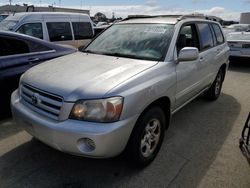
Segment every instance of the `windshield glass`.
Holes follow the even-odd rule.
[[[6,18],[8,16],[6,15],[0,15],[0,22]]]
[[[114,56],[148,60],[161,61],[165,58],[168,48],[170,42],[174,31],[174,25],[166,24],[117,24],[112,26],[104,32],[91,43],[85,50],[85,52]]]
[[[250,40],[250,34],[246,34],[242,33],[244,34],[228,34],[227,36],[227,40]]]
[[[2,20],[4,21],[0,22],[0,30],[8,31],[12,30],[15,25],[17,24],[17,21],[9,20]]]

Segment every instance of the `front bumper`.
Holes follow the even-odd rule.
[[[127,119],[112,123],[98,123],[88,122],[73,120],[57,121],[44,116],[37,113],[33,111],[21,103],[20,98],[19,98],[17,90],[11,95],[11,105],[13,116],[17,124],[23,127],[27,132],[48,145],[52,147],[61,151],[73,154],[96,158],[106,158],[115,156],[121,153],[125,148],[128,141],[133,128],[138,117],[137,115]],[[93,141],[95,148],[89,149],[86,139]]]

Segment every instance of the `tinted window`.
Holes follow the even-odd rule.
[[[72,34],[71,30],[70,23],[66,22],[48,22],[47,25],[50,41],[61,41],[72,40]]]
[[[38,38],[43,39],[43,33],[42,24],[40,23],[28,23],[23,25],[16,31],[19,33],[25,34],[31,36]]]
[[[38,43],[34,42],[29,42],[30,50],[30,52],[41,52],[48,51],[52,50],[52,49],[48,47]]]
[[[93,33],[91,23],[87,22],[72,22],[73,28],[75,39],[76,40],[85,39],[89,39],[93,37]]]
[[[199,42],[196,28],[194,24],[190,24],[192,25],[187,25],[182,27],[178,38],[177,45],[177,52],[179,52],[182,48],[187,47],[195,47],[199,49]]]
[[[23,41],[9,38],[0,37],[1,44],[0,47],[0,56],[4,56],[11,55],[20,54],[29,53],[29,49],[28,44]]]
[[[207,49],[211,47],[213,47],[213,38],[209,25],[205,23],[201,23],[197,24],[198,26],[199,31],[200,35],[201,45],[201,50],[203,50]]]
[[[217,44],[221,44],[224,43],[224,38],[221,30],[219,26],[220,25],[214,24],[212,24],[212,26],[214,30],[216,38],[216,40]]]

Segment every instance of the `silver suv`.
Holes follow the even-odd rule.
[[[23,126],[26,131],[43,142],[61,151],[93,158],[106,158],[116,156],[125,150],[131,160],[140,165],[147,165],[155,158],[162,144],[165,131],[168,127],[172,115],[196,97],[202,94],[210,100],[216,100],[219,96],[228,65],[229,49],[222,32],[220,25],[216,22],[201,19],[169,17],[160,16],[145,18],[131,18],[115,24],[100,35],[87,46],[84,51],[58,58],[39,65],[29,70],[21,77],[19,88],[12,95],[11,102],[13,115],[18,125]]]

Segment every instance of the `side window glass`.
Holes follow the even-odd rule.
[[[10,38],[0,37],[1,44],[0,47],[0,56],[14,55],[18,54],[22,54],[29,53],[29,47],[27,43],[23,41],[15,39]]]
[[[34,42],[30,41],[29,44],[30,48],[30,52],[41,52],[53,50],[53,49],[50,48],[41,44]]]
[[[212,26],[214,30],[216,38],[216,42],[217,44],[221,44],[224,43],[224,38],[221,30],[219,26],[220,25],[214,24],[212,24]]]
[[[47,25],[49,36],[51,42],[58,41],[63,41],[72,40],[72,34],[71,30],[70,23],[66,22],[48,22]]]
[[[213,47],[213,38],[209,25],[206,23],[198,23],[197,25],[199,30],[201,42],[201,50],[205,50],[209,48]]]
[[[87,22],[72,22],[73,28],[75,39],[76,40],[87,39],[91,39],[93,37],[93,33],[91,25],[91,23]]]
[[[40,23],[27,23],[23,25],[16,31],[19,33],[25,34],[31,36],[38,38],[43,39],[43,33],[42,24]]]
[[[180,50],[185,47],[195,47],[199,49],[199,42],[196,28],[194,24],[189,24],[191,25],[186,25],[182,27],[176,45],[177,49],[178,54]]]

